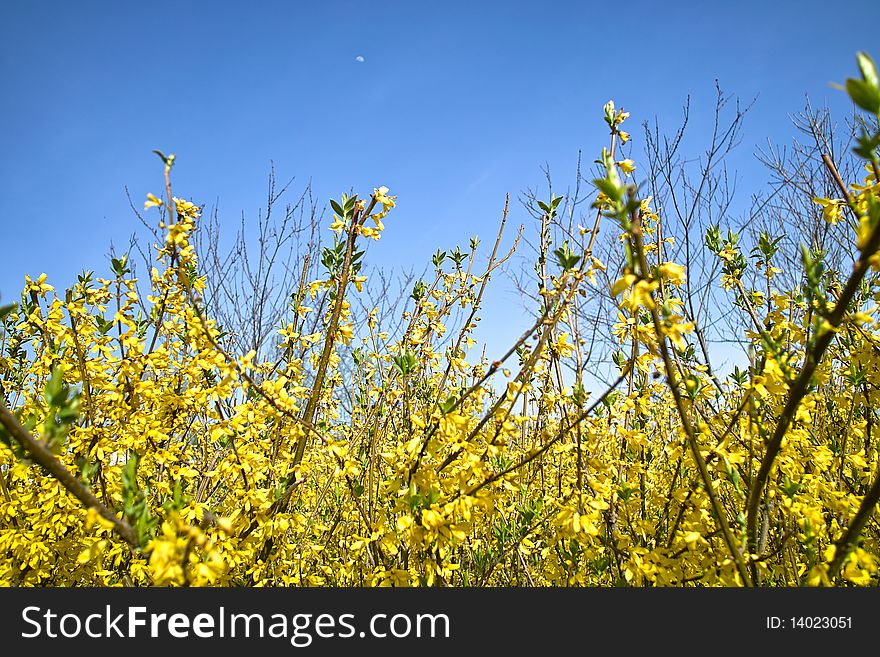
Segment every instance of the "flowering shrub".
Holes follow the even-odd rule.
[[[0,583],[7,585],[450,585],[780,585],[877,584],[880,529],[873,513],[880,494],[875,406],[880,395],[880,254],[880,133],[865,128],[855,151],[865,162],[864,179],[839,184],[839,198],[815,198],[828,222],[851,222],[857,256],[851,272],[828,270],[820,253],[804,250],[802,284],[784,288],[774,265],[778,239],[763,234],[748,259],[736,234],[713,225],[704,240],[723,268],[722,287],[751,320],[752,365],[719,382],[697,359],[683,297],[688,271],[662,258],[662,217],[631,183],[637,164],[614,158],[628,114],[610,103],[604,108],[611,144],[602,154],[595,223],[539,261],[542,307],[531,328],[497,360],[468,360],[481,301],[491,274],[504,260],[496,243],[485,269],[478,270],[476,239],[469,252],[435,255],[435,279],[415,284],[402,335],[392,342],[373,315],[363,335],[352,326],[352,299],[362,293],[364,244],[379,239],[397,203],[387,188],[331,201],[333,244],[322,251],[323,279],[301,282],[270,358],[233,353],[203,297],[206,284],[192,240],[201,208],[171,193],[172,156],[163,156],[166,190],[146,197],[164,237],[148,281],[135,281],[125,257],[114,259],[107,279],[86,272],[60,296],[44,276],[27,280],[20,303],[0,309]],[[618,227],[626,260],[609,291],[617,306],[617,379],[607,389],[590,392],[562,372],[565,362],[582,363],[583,333],[575,319],[587,283],[606,267],[592,252],[602,222]],[[872,60],[860,53],[861,78],[846,82],[852,100],[871,115],[880,113],[880,87]],[[445,335],[452,311],[462,308],[468,318],[454,336]],[[322,331],[304,334],[307,316],[322,312]],[[546,222],[553,221],[561,198],[540,204]],[[748,270],[759,273],[764,290],[749,289]],[[325,291],[329,304],[312,304]]]

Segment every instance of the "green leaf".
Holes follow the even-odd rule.
[[[613,125],[613,121],[615,116],[615,107],[613,101],[608,101],[603,108],[605,122],[610,126]]]
[[[580,260],[581,256],[574,253],[571,249],[567,240],[566,239],[561,247],[556,249],[554,252],[558,263],[563,270],[568,270],[574,268]]]
[[[413,291],[410,296],[413,300],[417,302],[421,300],[425,295],[427,291],[427,285],[420,279],[414,284]]]
[[[877,150],[880,145],[880,133],[870,136],[863,128],[861,134],[857,139],[857,146],[853,147],[853,152],[867,160],[874,160],[877,156]]]
[[[395,366],[402,375],[405,376],[416,369],[418,362],[416,355],[413,351],[407,348],[402,354],[395,356],[392,360]]]
[[[332,199],[331,198],[330,203],[331,207],[336,214],[342,218],[346,217],[344,209],[340,206],[338,202]]]
[[[79,395],[75,395],[61,407],[57,415],[60,420],[64,424],[73,424],[79,416],[81,403]]]
[[[66,398],[66,391],[64,387],[63,370],[57,365],[53,370],[49,380],[46,385],[44,391],[44,396],[46,401],[50,406],[59,407],[63,405]]]
[[[134,452],[126,462],[121,471],[121,477],[124,491],[130,495],[138,489],[136,480],[136,476],[139,459],[138,455]]]
[[[595,179],[593,182],[597,188],[613,201],[618,202],[622,200],[623,196],[623,192],[622,188],[607,178],[603,178],[601,179]]]
[[[5,306],[0,306],[0,321],[2,321],[17,308],[17,304],[13,303]]]
[[[124,277],[130,271],[127,265],[128,256],[125,254],[118,258],[112,258],[111,261],[112,268],[117,277],[120,278]]]
[[[880,114],[880,88],[871,85],[864,81],[856,80],[851,78],[846,81],[846,89],[848,94],[855,104],[867,111],[873,114]]]
[[[864,81],[868,84],[876,88],[880,87],[880,77],[879,79],[877,69],[872,59],[867,53],[861,51],[857,53],[857,62]]]
[[[95,316],[96,324],[99,331],[102,335],[106,335],[113,327],[113,320],[108,320],[100,316]]]
[[[572,388],[572,398],[575,403],[581,406],[587,401],[589,394],[584,387],[582,383],[576,382]]]
[[[167,156],[160,151],[155,149],[152,151],[159,156],[162,160],[166,167],[170,169],[173,165],[176,157],[173,153]]]

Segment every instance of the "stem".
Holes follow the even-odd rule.
[[[760,467],[750,489],[747,507],[747,531],[751,550],[756,547],[757,539],[756,533],[758,514],[764,486],[767,482],[773,464],[780,451],[784,437],[794,418],[802,400],[807,393],[814,373],[825,354],[846,314],[848,306],[855,296],[863,279],[870,267],[870,258],[880,247],[880,226],[874,230],[860,256],[834,310],[826,320],[831,327],[817,337],[813,347],[807,355],[802,369],[790,391],[788,399],[771,438],[767,444],[766,451]]]
[[[353,216],[346,247],[345,256],[338,284],[336,297],[325,337],[324,346],[312,390],[302,417],[304,424],[312,425],[323,387],[327,368],[333,351],[336,333],[344,302],[346,288],[349,281],[350,271],[355,242],[359,227],[370,214],[376,203],[375,196],[366,210],[358,215],[356,210]],[[304,455],[308,434],[304,434],[298,440],[291,468],[295,468],[301,461]]]
[[[678,382],[666,342],[666,336],[661,332],[659,315],[655,303],[650,310],[660,352],[667,375],[667,382],[674,399],[678,413],[701,478],[726,544],[744,584],[748,586],[752,586],[752,580],[726,518],[726,513],[716,492],[705,460],[702,455],[699,444],[678,386]],[[649,270],[641,234],[641,217],[639,211],[633,211],[633,222],[632,235],[642,277],[647,277]]]
[[[807,355],[802,369],[791,389],[784,409],[777,424],[773,435],[767,444],[766,452],[750,489],[747,506],[747,533],[751,550],[757,546],[757,521],[764,487],[767,482],[772,466],[779,453],[785,434],[793,421],[797,410],[803,398],[807,393],[813,374],[824,356],[846,314],[848,307],[857,294],[862,280],[870,268],[870,259],[880,247],[880,225],[874,229],[860,255],[832,313],[825,319],[830,328],[817,337],[812,349]],[[852,201],[833,164],[827,155],[823,155],[823,160],[837,182],[852,208]],[[845,538],[849,536],[849,530]]]
[[[95,508],[99,514],[113,524],[113,530],[135,549],[140,547],[137,533],[126,521],[119,518],[93,495],[90,490],[69,471],[47,448],[27,431],[7,408],[3,400],[0,400],[0,425],[28,452],[29,456],[87,508]]]

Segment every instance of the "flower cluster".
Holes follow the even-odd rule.
[[[719,259],[723,287],[749,319],[750,366],[721,380],[696,356],[696,322],[687,309],[689,271],[664,256],[663,215],[630,183],[636,164],[612,153],[631,138],[621,128],[629,114],[609,103],[604,109],[612,146],[601,155],[606,176],[597,180],[596,229],[583,229],[555,251],[559,268],[539,262],[541,307],[531,328],[496,361],[481,352],[474,336],[488,279],[505,259],[494,250],[483,268],[475,237],[468,251],[436,252],[433,277],[415,283],[399,334],[390,334],[374,310],[362,326],[353,322],[352,305],[364,291],[363,242],[378,239],[397,200],[386,187],[332,201],[331,244],[320,253],[326,276],[301,285],[290,315],[282,318],[272,354],[235,353],[202,295],[207,287],[193,240],[201,208],[183,198],[148,195],[145,207],[159,212],[163,236],[147,281],[136,280],[125,257],[114,260],[107,279],[86,272],[61,295],[40,276],[26,279],[20,303],[0,310],[0,585],[326,585],[339,586],[800,585],[877,585],[880,529],[870,518],[879,495],[876,405],[880,402],[880,259],[880,188],[876,148],[866,151],[866,176],[835,199],[816,199],[829,223],[851,218],[858,257],[846,285],[833,291],[819,255],[804,252],[804,283],[790,289],[779,282],[778,239],[761,235],[752,265],[742,253],[739,235],[711,227],[705,245]],[[601,220],[617,222],[624,264],[602,293],[615,305],[616,381],[592,392],[565,372],[583,372],[586,337],[579,313],[605,266],[591,250]],[[546,222],[555,217],[559,198],[540,204]],[[753,267],[764,289],[750,289],[745,273]],[[302,329],[309,314],[319,319],[315,333]],[[174,156],[164,157],[167,179]]]

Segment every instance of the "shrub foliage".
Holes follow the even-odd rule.
[[[0,582],[7,585],[449,585],[780,585],[877,584],[880,531],[874,511],[880,494],[877,402],[880,397],[880,167],[878,163],[880,87],[872,60],[859,53],[860,77],[845,83],[850,97],[868,116],[854,152],[865,164],[863,179],[840,183],[837,198],[815,198],[828,222],[851,225],[855,259],[849,272],[826,267],[822,252],[803,248],[801,276],[778,277],[778,237],[762,233],[749,254],[735,232],[711,225],[702,245],[719,261],[726,298],[749,318],[750,364],[720,381],[698,358],[683,297],[689,271],[665,258],[661,215],[633,184],[636,164],[614,156],[630,136],[621,128],[628,114],[609,103],[603,110],[611,141],[600,157],[594,223],[538,259],[541,307],[528,331],[499,358],[472,357],[477,316],[490,276],[505,259],[497,241],[482,269],[476,239],[468,252],[436,253],[433,279],[415,283],[401,333],[393,340],[374,314],[360,331],[352,323],[352,304],[367,280],[362,265],[366,244],[380,237],[397,204],[387,188],[331,201],[333,243],[321,251],[322,279],[300,281],[268,357],[237,353],[203,297],[207,286],[193,241],[202,208],[170,191],[174,155],[164,156],[165,190],[146,199],[165,242],[156,245],[149,280],[136,280],[126,257],[114,258],[108,278],[85,272],[61,295],[42,277],[27,280],[20,303],[0,309]],[[617,305],[615,379],[606,389],[587,390],[582,377],[586,328],[575,319],[604,264],[593,254],[600,225],[618,231],[624,264],[606,291]],[[554,220],[561,198],[541,202],[542,226]],[[320,313],[322,331],[304,332],[312,313]],[[464,324],[448,333],[452,312],[463,312]]]

